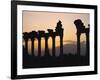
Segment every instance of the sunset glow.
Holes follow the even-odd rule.
[[[64,26],[61,26],[65,29],[64,30],[63,45],[68,44],[70,43],[68,42],[76,42],[76,26],[74,24],[74,20],[79,19],[81,19],[85,26],[86,27],[88,27],[88,25],[90,22],[90,16],[89,14],[75,13],[59,13],[55,12],[57,13],[53,12],[44,12],[28,11],[23,11],[23,32],[30,32],[32,31],[45,30],[43,31],[47,32],[47,29],[53,29],[54,32],[55,30],[55,28],[58,21],[60,20],[62,21],[62,25]],[[50,39],[48,40],[49,48],[52,48],[52,39]],[[57,37],[56,40],[56,47],[59,47],[59,37]],[[45,43],[43,37],[42,39],[42,44],[41,42],[42,48],[43,50],[45,46],[44,45]],[[81,36],[81,42],[84,41],[86,40],[84,39],[86,39],[84,34],[82,35]],[[39,47],[37,45],[37,43],[38,43],[36,39],[35,44],[35,48]]]

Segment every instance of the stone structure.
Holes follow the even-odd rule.
[[[55,47],[55,40],[56,36],[59,36],[60,38],[60,55],[64,54],[63,53],[63,33],[62,22],[59,20],[56,26],[55,33],[52,29],[48,29],[48,33],[47,33],[44,31],[37,31],[39,32],[33,31],[28,33],[26,32],[23,33],[23,38],[25,42],[25,48],[28,53],[28,39],[31,39],[32,44],[31,45],[31,51],[34,56],[34,41],[36,37],[38,41],[38,56],[41,56],[41,38],[44,38],[45,40],[45,55],[49,55],[48,41],[49,37],[53,38],[52,39],[52,54],[54,57],[56,52]]]
[[[82,33],[85,33],[86,37],[86,53],[88,57],[89,55],[89,28],[85,28],[84,24],[83,23],[80,19],[78,19],[74,21],[75,26],[76,26],[77,31],[76,35],[77,33],[77,54],[80,55],[80,37]],[[89,25],[88,24],[88,26],[89,26]]]

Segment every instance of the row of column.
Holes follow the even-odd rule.
[[[55,45],[56,47],[55,42],[55,37],[57,36],[52,36],[52,54],[54,57],[56,52]],[[45,39],[45,55],[48,56],[49,56],[49,52],[48,43],[48,38],[50,38],[46,36]],[[38,56],[41,56],[41,37],[36,38],[38,39]],[[63,37],[62,36],[58,36],[60,37],[60,55],[64,54],[63,53]],[[34,39],[31,39],[31,50],[33,56],[34,54]],[[25,47],[28,54],[28,40],[29,39],[25,40]]]
[[[89,28],[87,28],[85,32],[86,38],[86,55],[89,56]],[[80,55],[80,47],[81,49],[80,43],[80,39],[81,33],[78,33],[77,31],[77,54]]]

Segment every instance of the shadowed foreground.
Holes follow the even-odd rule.
[[[24,51],[23,54],[23,68],[37,68],[50,67],[54,67],[69,66],[82,66],[89,65],[89,57],[87,56],[74,55],[70,54],[66,55],[54,56],[44,55],[46,56],[37,56],[27,55],[29,54],[25,52],[27,51],[23,50]]]

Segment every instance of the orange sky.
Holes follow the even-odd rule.
[[[47,29],[53,29],[55,31],[56,24],[60,19],[62,22],[63,27],[62,25],[63,29],[64,27],[64,44],[67,44],[68,41],[76,41],[76,28],[73,22],[75,21],[73,20],[80,19],[81,19],[85,26],[87,27],[90,22],[89,18],[90,20],[90,18],[89,14],[71,13],[59,13],[55,12],[57,13],[51,12],[42,12],[38,11],[40,12],[32,11],[23,11],[23,32],[31,32],[33,30],[37,31],[40,30],[45,30],[43,31],[47,32]],[[81,41],[85,41],[85,35],[82,35],[81,37]],[[56,46],[59,46],[59,39],[57,39],[56,42]],[[50,39],[49,43],[49,47],[50,46],[52,42]],[[43,41],[42,44],[44,43]]]

